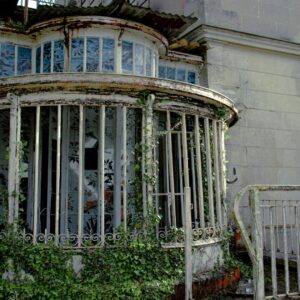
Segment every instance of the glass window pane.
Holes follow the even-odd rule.
[[[122,71],[125,73],[132,73],[133,69],[133,43],[131,42],[123,41],[122,44]]]
[[[188,82],[194,84],[196,83],[196,73],[192,71],[188,71]]]
[[[64,70],[64,41],[62,40],[58,41],[55,41],[54,44],[54,50],[53,67],[53,71],[56,72],[63,72]]]
[[[83,70],[83,66],[84,46],[84,39],[82,38],[74,38],[73,40],[72,38],[71,51],[71,58],[70,71],[73,72],[82,72]]]
[[[166,75],[167,79],[175,80],[175,68],[173,68],[167,67],[167,77]]]
[[[149,48],[144,49],[146,50],[146,76],[152,76],[152,50]]]
[[[12,76],[14,75],[15,65],[15,46],[11,45],[0,45],[0,50],[1,48],[0,55],[0,77],[7,76]]]
[[[87,38],[87,56],[86,61],[87,59],[86,66],[86,71],[91,72],[98,72],[99,70],[99,39],[97,38]]]
[[[31,72],[31,50],[30,48],[18,47],[17,67],[17,74],[19,75],[26,74],[30,74]]]
[[[144,75],[144,46],[137,44],[135,46],[135,74],[140,75]]]
[[[50,73],[51,71],[51,42],[48,42],[44,44],[43,51],[43,72],[46,73]]]
[[[164,66],[159,66],[159,78],[166,78],[166,67]]]
[[[177,72],[176,79],[179,81],[186,81],[186,71],[181,69],[178,69]]]
[[[41,71],[41,47],[38,47],[36,50],[36,73],[40,73]]]
[[[106,38],[104,38],[103,41],[102,65],[102,69],[103,71],[107,71],[114,72],[115,68],[115,43],[114,39]]]

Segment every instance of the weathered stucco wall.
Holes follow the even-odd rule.
[[[236,102],[241,113],[239,122],[229,130],[229,137],[227,141],[228,179],[233,180],[237,176],[237,182],[228,185],[228,199],[232,200],[238,190],[248,184],[262,183],[281,184],[299,184],[300,172],[300,75],[300,56],[293,55],[230,44],[217,44],[211,44],[207,52],[207,62],[208,86],[230,97]],[[236,168],[237,174],[233,176],[233,168]]]
[[[299,20],[300,10],[300,0],[175,0],[151,0],[151,7],[163,11],[180,14],[191,15],[199,18],[198,25],[202,24],[206,24],[234,30],[244,32],[285,40],[296,42],[300,42]]]

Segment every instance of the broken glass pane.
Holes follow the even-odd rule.
[[[102,58],[103,56],[102,63],[102,70],[110,72],[109,71],[113,72],[115,69],[115,43],[114,39],[106,38],[104,38],[103,41],[103,49]]]
[[[12,76],[14,75],[15,65],[15,46],[13,45],[3,45],[3,43],[0,47],[0,77],[7,76]]]
[[[98,72],[99,70],[99,39],[97,38],[87,38],[87,56],[86,61],[87,59],[86,66],[86,71],[89,72]]]
[[[135,74],[140,75],[144,75],[144,46],[137,44],[135,46]]]
[[[17,68],[17,74],[19,75],[26,74],[30,74],[31,72],[31,49],[29,48],[18,47],[18,56],[17,61],[18,59]]]
[[[152,76],[152,50],[149,48],[147,48],[145,49],[146,53],[146,76]]]
[[[122,44],[122,71],[125,73],[132,73],[133,69],[133,43],[131,42],[123,41]]]
[[[40,73],[41,71],[41,47],[38,47],[36,50],[36,73]]]
[[[64,70],[64,41],[62,40],[58,41],[55,41],[54,44],[54,50],[53,67],[53,71],[56,72],[63,72]]]
[[[176,79],[179,81],[184,81],[182,82],[186,81],[186,71],[182,69],[178,69],[177,72]]]
[[[196,82],[196,76],[195,72],[191,71],[188,71],[188,82],[192,84],[195,84]]]
[[[43,53],[43,73],[50,73],[51,71],[51,42],[48,42],[44,44]]]
[[[167,77],[166,75],[167,79],[175,80],[175,68],[167,67]]]
[[[82,72],[83,70],[83,66],[84,46],[84,39],[82,38],[74,38],[73,40],[72,38],[71,51],[71,60],[70,71],[73,72]]]
[[[164,66],[159,66],[159,78],[166,78],[166,67]]]

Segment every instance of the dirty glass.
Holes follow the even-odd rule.
[[[145,52],[146,66],[146,76],[151,76],[152,74],[152,50],[149,48],[145,48]]]
[[[43,73],[50,73],[51,71],[51,42],[48,42],[44,44],[43,53]]]
[[[82,72],[83,70],[83,66],[84,46],[84,39],[82,38],[74,38],[73,40],[72,38],[71,49],[71,58],[70,71],[73,72]]]
[[[41,73],[41,47],[38,47],[36,50],[36,73]]]
[[[135,47],[135,74],[140,75],[144,75],[144,46],[140,45],[141,44],[136,44]]]
[[[103,56],[102,63],[102,70],[110,72],[109,71],[113,72],[115,69],[115,43],[114,39],[106,38],[104,38],[103,41],[103,49],[102,58]]]
[[[87,44],[86,71],[89,72],[98,72],[99,70],[99,52],[100,54],[99,47],[99,39],[97,38],[87,38]]]
[[[53,67],[53,71],[56,72],[63,72],[64,70],[64,41],[62,40],[58,41],[55,41],[54,44],[54,50]]]
[[[195,72],[191,71],[188,71],[188,79],[187,81],[192,84],[195,84],[196,82],[196,76]]]
[[[30,48],[18,47],[17,67],[17,74],[19,75],[26,74],[30,74],[31,72],[31,50]]]
[[[0,77],[8,76],[12,76],[14,75],[15,65],[15,46],[13,45],[2,45],[4,44],[0,45]]]
[[[177,69],[176,80],[180,81],[184,81],[182,82],[186,81],[186,71],[182,69]]]
[[[166,78],[166,67],[164,66],[159,66],[159,78]]]
[[[167,79],[175,80],[175,68],[167,67],[167,73],[166,75]]]
[[[132,73],[133,69],[133,43],[131,42],[123,41],[122,44],[122,71],[125,73]]]

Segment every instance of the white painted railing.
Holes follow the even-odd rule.
[[[247,249],[253,265],[254,292],[256,300],[264,300],[265,298],[264,256],[269,256],[271,260],[272,295],[268,295],[266,298],[273,299],[277,299],[289,296],[300,295],[300,258],[299,219],[300,199],[298,193],[297,196],[299,200],[260,200],[259,195],[260,192],[284,192],[286,196],[288,192],[300,192],[300,186],[296,185],[249,185],[241,190],[236,196],[234,202],[234,216],[241,233],[242,238]],[[250,224],[251,228],[251,234],[247,231],[246,226],[240,211],[242,198],[249,193]],[[295,260],[297,265],[297,276],[298,288],[292,292],[290,286],[290,278],[289,265],[291,260]],[[279,295],[278,288],[278,279],[277,275],[278,269],[278,260],[282,260],[284,265],[284,292]]]

